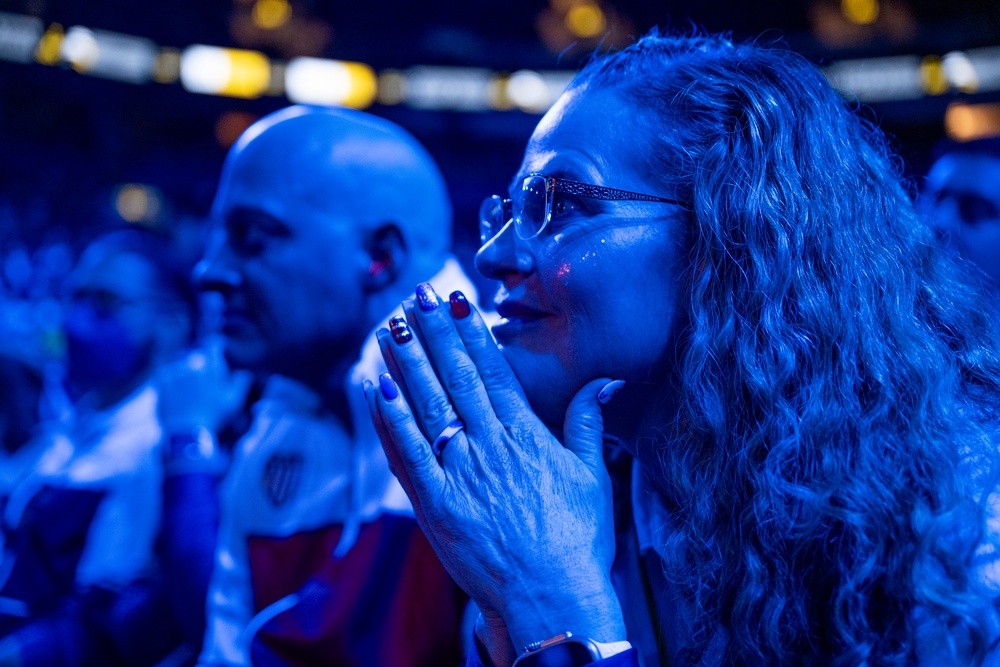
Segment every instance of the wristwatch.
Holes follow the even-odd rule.
[[[164,440],[162,453],[164,465],[169,472],[173,473],[214,470],[222,465],[219,449],[214,435],[209,429],[202,427],[195,427],[189,431],[170,433]]]
[[[576,636],[569,632],[565,632],[549,639],[533,643],[525,647],[525,652],[514,662],[514,667],[574,667],[590,664],[633,648],[628,641],[601,643],[589,638]]]

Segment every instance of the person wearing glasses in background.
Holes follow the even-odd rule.
[[[194,340],[199,315],[196,295],[190,283],[190,268],[177,258],[168,240],[150,231],[126,229],[103,234],[88,245],[71,276],[64,325],[66,345],[66,396],[53,387],[46,388],[53,405],[67,405],[19,453],[18,473],[1,495],[3,538],[0,571],[0,664],[5,667],[117,665],[152,665],[167,657],[184,638],[169,605],[170,592],[162,584],[167,569],[156,547],[160,525],[164,471],[161,454],[162,425],[157,416],[158,393],[154,372],[186,354]],[[175,582],[180,589],[190,585],[186,577]]]
[[[365,386],[369,407],[386,452],[444,565],[481,609],[472,664],[516,665],[953,665],[981,661],[997,632],[990,567],[994,545],[983,526],[996,474],[997,417],[1000,406],[1000,337],[983,312],[971,268],[940,248],[916,211],[878,131],[848,111],[817,69],[795,53],[710,36],[674,37],[653,32],[626,49],[590,62],[536,127],[508,195],[484,203],[478,270],[502,283],[495,301],[502,320],[489,332],[478,313],[422,284],[407,315],[409,335],[380,334],[390,373]],[[610,475],[604,462],[623,450],[635,459],[630,473]]]
[[[251,126],[231,149],[224,166],[213,207],[216,227],[196,276],[201,287],[222,294],[224,357],[232,367],[270,375],[248,434],[239,442],[222,491],[219,545],[207,603],[207,630],[199,664],[206,667],[245,665],[368,665],[431,666],[453,664],[461,661],[460,624],[466,599],[445,572],[417,525],[410,504],[390,471],[363,402],[361,379],[383,368],[373,329],[385,324],[416,281],[429,280],[443,289],[463,289],[474,299],[474,289],[449,251],[452,212],[443,178],[429,154],[411,135],[388,121],[354,110],[295,106],[273,113]]]
[[[964,257],[973,262],[988,276],[993,293],[995,314],[1000,319],[1000,137],[990,137],[962,143],[947,143],[928,172],[920,200],[942,238]]]

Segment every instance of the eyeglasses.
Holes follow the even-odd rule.
[[[666,203],[684,206],[682,202],[672,199],[611,188],[537,174],[530,174],[524,178],[520,186],[509,200],[496,195],[486,198],[480,208],[480,240],[483,245],[492,238],[513,218],[515,230],[519,237],[526,240],[537,237],[548,225],[553,215],[554,203],[559,195],[568,195],[610,201],[633,201]]]

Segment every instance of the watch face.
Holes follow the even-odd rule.
[[[589,646],[579,641],[571,639],[546,647],[534,653],[524,655],[518,662],[518,667],[573,667],[590,664],[596,661],[597,657],[592,652]]]

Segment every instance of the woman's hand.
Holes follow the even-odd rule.
[[[413,503],[418,521],[450,574],[487,614],[500,614],[517,649],[568,630],[604,642],[626,638],[620,608],[608,576],[615,553],[610,481],[602,459],[602,419],[596,395],[609,379],[599,379],[585,385],[571,401],[564,423],[565,447],[534,415],[515,377],[476,309],[467,307],[463,296],[450,310],[425,283],[417,288],[419,307],[407,307],[407,323],[395,323],[393,337],[385,329],[378,333],[384,357],[399,385],[386,373],[377,387],[366,383],[366,395],[375,425],[392,466]],[[430,443],[458,418],[465,426],[446,443],[438,460]]]

